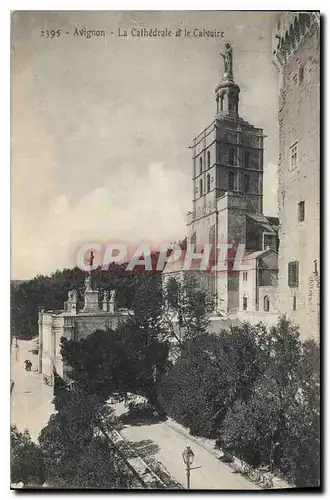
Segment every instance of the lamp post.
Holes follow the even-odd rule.
[[[183,460],[186,466],[187,484],[187,489],[190,489],[190,474],[191,466],[193,462],[194,458],[194,454],[190,447],[188,445],[185,450],[184,450],[182,454]]]

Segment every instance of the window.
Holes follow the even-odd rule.
[[[292,308],[294,312],[295,311],[298,309],[296,309],[297,305],[296,296],[295,294],[293,297],[293,304]]]
[[[247,310],[247,297],[245,294],[243,297],[243,310]]]
[[[299,262],[297,261],[293,261],[288,263],[288,286],[291,288],[297,288],[299,284]]]
[[[199,182],[200,194],[200,198],[203,194],[203,182],[201,178]]]
[[[244,192],[248,192],[249,188],[250,178],[249,174],[245,174],[244,177]]]
[[[247,150],[244,155],[244,164],[245,168],[249,168],[250,154],[249,150],[248,152]]]
[[[207,192],[210,192],[210,176],[208,173],[207,178]]]
[[[248,277],[248,273],[247,272],[243,272],[243,281],[247,281]]]
[[[291,170],[297,167],[298,163],[298,144],[297,142],[291,146],[290,151],[290,168]]]
[[[235,151],[234,149],[230,149],[229,152],[229,165],[234,165],[235,163]]]
[[[270,306],[269,298],[266,294],[266,296],[264,296],[264,311],[269,312]]]
[[[298,205],[298,221],[301,222],[305,220],[305,203],[304,201],[300,201]]]
[[[264,250],[268,248],[266,247],[273,248],[275,251],[276,249],[276,238],[275,236],[271,234],[263,233],[263,248]]]
[[[301,85],[303,83],[304,79],[304,66],[300,66],[299,71],[299,85]]]
[[[296,85],[297,83],[297,75],[296,73],[293,77],[293,80]]]
[[[221,94],[220,99],[220,111],[223,111],[223,107],[224,99],[225,95],[223,94]]]
[[[233,191],[236,190],[236,172],[232,171],[229,171],[228,178],[228,189],[229,191]]]
[[[201,174],[203,170],[203,166],[202,157],[200,157],[200,172]]]
[[[211,160],[210,153],[208,150],[207,155],[207,164],[208,168],[209,168],[211,164]]]

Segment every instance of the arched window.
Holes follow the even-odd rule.
[[[211,160],[210,153],[208,150],[207,155],[207,164],[208,168],[209,168],[211,164]]]
[[[208,173],[207,178],[207,192],[210,192],[210,176]]]
[[[234,165],[235,163],[235,151],[233,148],[229,150],[229,165]]]
[[[245,151],[244,156],[244,166],[245,168],[249,168],[250,157],[250,153],[249,151]]]
[[[243,307],[243,310],[247,310],[247,297],[244,293],[243,298],[243,305],[242,303]]]
[[[298,310],[296,308],[297,304],[296,299],[296,295],[294,295],[293,298],[293,311],[294,311]]]
[[[250,179],[249,174],[245,174],[244,177],[244,192],[248,192],[249,188]]]
[[[223,105],[225,96],[224,92],[222,95],[221,93],[220,100],[220,111],[223,111]]]
[[[203,182],[201,178],[199,182],[200,186],[200,196],[204,195],[203,194]]]
[[[270,305],[269,298],[267,295],[265,296],[264,297],[264,311],[269,312]]]
[[[228,178],[228,189],[229,191],[233,191],[236,190],[236,172],[232,171],[229,171]]]
[[[202,157],[200,157],[200,173],[202,173],[203,168],[203,164]]]

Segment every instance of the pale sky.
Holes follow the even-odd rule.
[[[277,164],[278,158],[276,75],[271,58],[271,34],[277,15],[270,12],[175,12],[27,11],[14,13],[12,19],[11,107],[12,195],[12,279],[25,279],[75,265],[75,250],[81,243],[123,240],[133,242],[177,240],[185,237],[185,215],[192,205],[192,166],[190,145],[194,136],[212,122],[216,109],[214,90],[221,78],[223,65],[219,54],[227,40],[232,44],[234,55],[234,78],[241,89],[239,113],[242,118],[263,129],[268,137],[265,141],[264,212],[268,215],[276,215]],[[224,38],[169,37],[165,38],[133,38],[129,31],[133,28],[159,28],[214,29],[225,32]],[[75,27],[106,31],[108,36],[91,38],[73,36]],[[40,37],[40,31],[58,29],[69,32],[51,40]],[[118,37],[117,28],[128,31],[129,37]]]

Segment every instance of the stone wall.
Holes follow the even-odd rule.
[[[279,176],[278,203],[280,224],[279,269],[279,302],[280,311],[286,314],[300,325],[302,338],[318,338],[319,334],[318,304],[319,300],[319,284],[313,279],[314,261],[319,265],[319,246],[320,216],[319,212],[320,190],[320,133],[319,126],[320,120],[319,97],[319,41],[320,33],[317,18],[312,14],[292,14],[281,19],[278,26],[280,39],[274,56],[279,72],[280,89],[279,98]],[[294,289],[288,287],[288,263],[292,261],[299,261],[299,286]],[[298,150],[297,167],[291,165],[291,148],[296,142]],[[305,202],[305,220],[300,223],[298,217],[298,204],[301,200]],[[293,310],[295,295],[296,297],[296,311]]]

